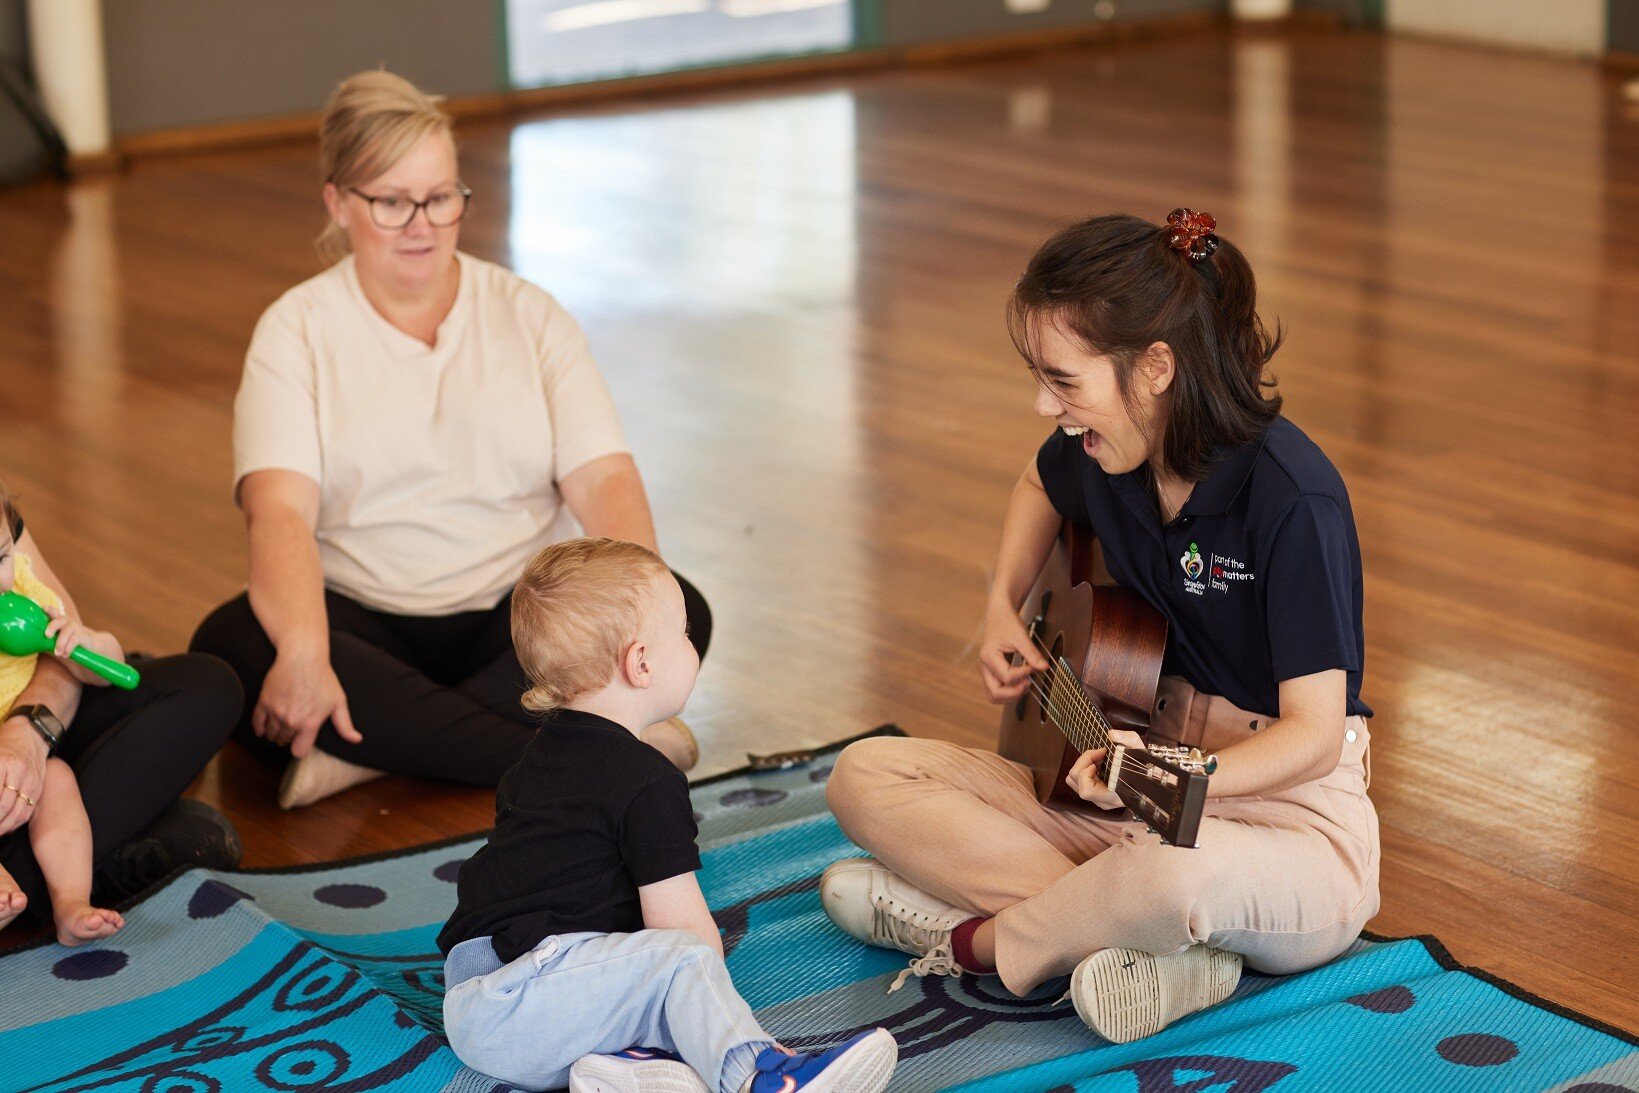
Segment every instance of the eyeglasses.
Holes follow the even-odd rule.
[[[350,186],[349,191],[369,203],[371,219],[377,227],[386,230],[398,230],[406,228],[414,218],[418,210],[424,210],[426,222],[433,227],[449,227],[461,221],[470,203],[472,191],[463,184],[452,190],[443,190],[430,195],[422,201],[415,201],[405,196],[393,195],[373,196]]]

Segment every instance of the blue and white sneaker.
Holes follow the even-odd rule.
[[[634,1047],[610,1055],[588,1055],[577,1061],[570,1070],[569,1093],[710,1093],[700,1076],[675,1054],[657,1049]]]
[[[743,1093],[865,1093],[880,1093],[887,1085],[897,1063],[897,1045],[891,1034],[879,1028],[855,1036],[843,1043],[822,1053],[792,1053],[773,1048],[763,1051],[756,1060],[756,1072],[743,1088]]]

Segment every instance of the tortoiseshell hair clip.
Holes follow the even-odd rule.
[[[1214,217],[1204,212],[1198,213],[1186,208],[1177,208],[1166,217],[1168,227],[1167,242],[1171,248],[1183,254],[1193,263],[1211,257],[1219,246],[1219,240],[1215,234],[1216,222]]]

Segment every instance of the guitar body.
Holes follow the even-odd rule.
[[[1023,619],[1055,661],[1061,658],[1072,667],[1086,696],[1103,715],[1111,728],[1146,734],[1159,683],[1167,633],[1167,621],[1136,594],[1111,584],[1094,584],[1097,565],[1096,544],[1091,531],[1065,524],[1049,561],[1025,605]],[[1004,708],[997,749],[1002,756],[1032,769],[1038,801],[1058,807],[1103,812],[1080,798],[1067,785],[1064,778],[1080,754],[1052,718],[1034,690]]]

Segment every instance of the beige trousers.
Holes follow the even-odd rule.
[[[1126,946],[1162,955],[1199,942],[1239,952],[1257,970],[1282,974],[1313,968],[1342,953],[1379,908],[1379,842],[1376,812],[1367,796],[1369,738],[1365,718],[1350,716],[1341,761],[1330,775],[1268,796],[1208,799],[1196,849],[1168,846],[1125,813],[1092,814],[1045,807],[1036,801],[1028,770],[991,752],[932,740],[881,737],[854,743],[841,754],[829,782],[828,800],[842,828],[852,840],[913,885],[979,916],[995,917],[998,972],[1007,988],[1021,996],[1101,949]],[[1153,712],[1150,742],[1191,744],[1213,752],[1248,737],[1271,721],[1166,676]]]

